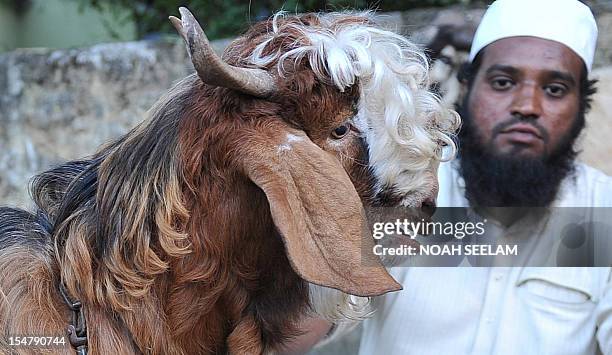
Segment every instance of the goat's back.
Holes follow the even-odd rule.
[[[27,247],[33,252],[42,252],[49,249],[50,244],[49,225],[46,223],[42,213],[38,216],[26,211],[19,209],[7,207],[0,207],[0,253],[4,253],[5,249],[15,247]]]

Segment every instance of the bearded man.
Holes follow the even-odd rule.
[[[576,162],[575,142],[583,128],[595,82],[588,79],[593,60],[597,35],[596,23],[589,8],[577,0],[498,0],[489,7],[477,31],[470,52],[470,61],[460,77],[468,89],[459,109],[464,123],[459,135],[460,150],[458,160],[440,166],[438,206],[479,208],[500,207],[612,207],[612,178],[594,169]],[[366,321],[360,349],[361,354],[387,353],[394,354],[612,354],[612,273],[609,267],[575,268],[496,267],[492,268],[395,268],[392,273],[404,287],[403,291],[387,295],[378,301],[378,310],[373,319]],[[530,240],[537,242],[543,231],[535,228],[528,231]],[[503,223],[498,229],[506,233],[511,227]]]

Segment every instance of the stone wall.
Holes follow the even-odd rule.
[[[104,44],[82,49],[64,50],[19,50],[0,56],[0,204],[24,206],[29,199],[26,190],[29,178],[40,171],[63,161],[92,154],[98,146],[125,133],[143,119],[151,105],[178,80],[186,76],[193,69],[188,61],[184,45],[177,40],[170,41],[144,42],[130,42],[114,44]],[[217,46],[222,49],[226,42],[218,42]]]
[[[0,204],[23,205],[28,198],[25,189],[28,179],[35,173],[67,159],[72,159],[93,153],[100,144],[125,133],[144,117],[145,112],[164,91],[177,79],[188,73],[183,46],[178,43],[163,43],[133,42],[129,43],[98,45],[90,48],[70,50],[20,50],[0,56]]]

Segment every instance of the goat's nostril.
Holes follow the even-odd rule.
[[[436,208],[436,203],[435,199],[431,198],[427,198],[422,202],[421,206],[421,210],[425,213],[430,217],[435,213],[437,206]]]

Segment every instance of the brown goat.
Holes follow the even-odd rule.
[[[401,288],[380,265],[371,267],[361,249],[372,250],[363,206],[401,205],[415,207],[435,201],[437,164],[443,143],[453,145],[450,136],[458,124],[455,114],[443,109],[427,89],[427,61],[407,40],[373,25],[369,14],[330,14],[277,17],[256,25],[227,48],[223,61],[215,55],[194,17],[182,7],[182,20],[171,19],[185,40],[197,72],[179,83],[151,109],[149,118],[125,136],[99,150],[92,158],[70,162],[38,175],[31,186],[37,209],[34,213],[1,207],[0,213],[0,350],[40,354],[41,348],[11,347],[11,335],[64,336],[70,324],[74,347],[86,348],[93,354],[233,354],[274,352],[298,333],[298,320],[313,312],[331,320],[364,315],[354,296],[373,296]],[[71,311],[62,296],[63,287],[68,300],[80,300],[83,318],[71,321]],[[55,353],[74,353],[68,346],[50,349]]]

